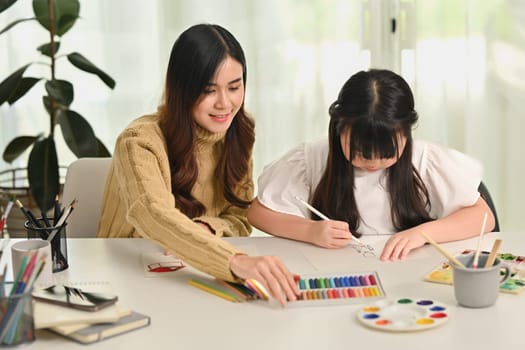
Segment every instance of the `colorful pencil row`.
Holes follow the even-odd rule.
[[[301,290],[311,289],[315,289],[336,288],[345,287],[366,286],[377,285],[376,277],[371,273],[370,275],[343,276],[339,277],[327,277],[303,279],[299,279],[298,284]]]
[[[383,295],[380,289],[376,285],[371,287],[359,287],[349,288],[327,289],[307,290],[300,293],[298,300],[312,300],[335,299],[360,298],[373,297],[379,297]]]
[[[384,293],[375,273],[366,273],[365,274],[331,277],[311,277],[302,278],[296,275],[295,280],[300,290],[299,301],[360,298],[375,297],[383,297]],[[232,302],[240,302],[260,299],[265,300],[269,300],[269,294],[259,281],[251,279],[246,280],[244,285],[224,281],[217,279],[206,282],[199,280],[193,279],[187,282],[193,286],[216,296]]]

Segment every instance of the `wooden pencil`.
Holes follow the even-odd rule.
[[[217,282],[228,289],[230,291],[238,297],[239,297],[244,300],[247,300],[251,297],[248,295],[243,293],[238,289],[229,283],[225,281],[220,279],[216,279]]]
[[[194,279],[190,279],[187,283],[197,288],[224,299],[233,302],[239,302],[240,300],[232,295],[211,286],[201,281],[196,280]]]

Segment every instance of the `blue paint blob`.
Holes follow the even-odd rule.
[[[434,306],[430,308],[430,311],[436,312],[439,311],[443,311],[447,308],[440,306]]]
[[[375,319],[381,317],[377,314],[371,313],[373,314],[364,314],[363,317],[365,319]]]

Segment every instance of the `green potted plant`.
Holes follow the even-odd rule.
[[[11,74],[0,83],[0,106],[5,103],[12,105],[22,97],[39,82],[43,82],[45,86],[45,93],[42,99],[43,107],[49,118],[49,132],[35,135],[24,135],[16,137],[8,143],[3,153],[3,160],[10,164],[25,151],[30,149],[27,165],[27,178],[30,191],[38,207],[44,212],[48,211],[52,206],[56,197],[60,190],[59,165],[54,136],[56,126],[59,125],[66,144],[76,157],[110,157],[109,151],[95,135],[92,128],[85,118],[71,108],[74,97],[73,83],[58,77],[57,62],[66,60],[75,67],[85,72],[96,75],[112,90],[115,86],[115,81],[78,52],[74,52],[58,55],[61,39],[73,26],[79,17],[80,5],[78,0],[32,0],[32,6],[34,17],[15,20],[0,31],[0,35],[22,22],[37,21],[49,34],[49,41],[36,48],[40,55],[39,60],[44,58],[49,68],[48,78],[25,76],[26,70],[33,64],[42,64],[34,61],[24,65]],[[0,0],[0,14],[9,7],[18,0]]]

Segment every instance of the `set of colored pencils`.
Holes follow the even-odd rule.
[[[218,279],[207,282],[195,279],[189,279],[188,284],[216,296],[231,302],[242,302],[260,299],[267,300],[269,297],[263,286],[258,282],[254,280],[247,280],[245,284],[239,284]]]
[[[31,292],[34,283],[44,267],[46,256],[42,254],[39,258],[37,252],[32,252],[23,258],[19,270],[17,271],[15,280],[12,284],[10,292],[7,294],[6,285],[7,263],[4,267],[0,286],[0,345],[12,345],[20,343],[27,339],[34,339],[34,332],[32,314],[28,315],[25,314],[26,307],[32,308],[31,301]]]

